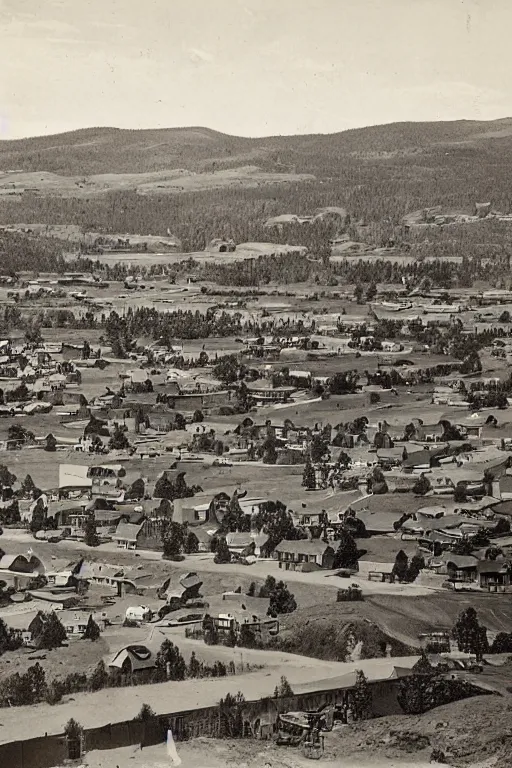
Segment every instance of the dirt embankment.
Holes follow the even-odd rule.
[[[346,661],[389,656],[402,656],[415,653],[415,649],[387,634],[376,624],[364,619],[358,619],[334,621],[331,617],[303,621],[298,617],[291,616],[285,617],[286,628],[280,641],[280,647],[285,651],[327,660]]]
[[[446,705],[419,716],[395,716],[375,719],[343,727],[325,735],[325,750],[317,764],[318,768],[333,768],[338,765],[356,768],[428,768],[434,749],[444,753],[447,766],[460,768],[510,768],[512,749],[512,697],[484,696]],[[257,742],[250,740],[216,740],[200,738],[176,745],[184,768],[222,768],[239,766],[243,768],[305,768],[312,763],[304,757],[298,748],[277,746],[273,743]],[[136,768],[144,768],[169,764],[164,744],[148,748],[132,747],[88,754],[84,763],[91,768],[113,768],[129,764]]]
[[[448,765],[465,766],[497,757],[496,768],[510,768],[512,752],[512,696],[479,696],[440,707],[418,716],[395,716],[376,719],[356,724],[346,729],[340,734],[335,734],[329,749],[329,757],[340,760],[350,754],[365,751],[382,760],[406,758],[413,754],[418,761],[427,761],[434,749],[444,752]]]

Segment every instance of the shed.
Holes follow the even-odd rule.
[[[393,583],[395,578],[394,575],[394,563],[384,562],[364,561],[360,560],[358,564],[359,573],[363,578],[366,577],[369,581],[373,581]]]

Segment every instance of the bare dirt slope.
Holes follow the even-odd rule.
[[[428,768],[433,749],[443,750],[448,766],[479,768],[509,768],[512,751],[512,729],[510,723],[512,697],[483,696],[438,708],[420,716],[399,716],[376,719],[345,727],[326,734],[324,755],[316,764],[321,768],[344,766],[348,768]],[[183,768],[225,768],[237,766],[244,768],[305,768],[312,763],[304,758],[299,749],[248,740],[222,741],[201,738],[176,745]],[[148,748],[131,747],[107,752],[92,752],[85,757],[84,765],[94,768],[119,768],[125,764],[137,768],[159,768],[170,764],[165,744]]]

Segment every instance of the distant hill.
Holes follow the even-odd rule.
[[[91,128],[55,135],[11,141],[0,141],[0,170],[47,171],[67,175],[110,173],[141,173],[180,168],[197,171],[221,169],[249,164],[274,169],[296,167],[296,171],[336,175],[337,164],[352,159],[384,159],[396,156],[407,157],[450,148],[485,151],[497,142],[503,151],[512,146],[512,117],[494,121],[410,122],[368,127],[331,134],[283,136],[252,139],[232,136],[201,127],[140,130],[127,130],[112,128]]]

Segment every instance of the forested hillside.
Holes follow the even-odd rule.
[[[232,137],[202,128],[137,131],[94,129],[22,141],[0,142],[0,169],[50,170],[61,173],[137,172],[180,167],[199,172],[239,166],[248,161],[268,170],[282,170],[313,174],[317,180],[174,194],[140,195],[132,191],[121,191],[77,199],[33,194],[3,195],[0,199],[0,224],[21,223],[76,224],[90,231],[165,235],[168,228],[180,238],[186,251],[202,250],[213,237],[231,237],[238,241],[276,241],[307,245],[320,244],[337,232],[331,224],[320,231],[306,233],[306,228],[283,228],[278,232],[263,227],[268,218],[286,213],[307,214],[322,206],[344,206],[350,213],[349,235],[376,246],[400,235],[401,218],[408,212],[435,205],[472,212],[474,203],[489,201],[496,210],[512,211],[512,119],[490,122],[406,123],[360,129],[329,135],[278,137],[251,139]],[[439,253],[461,255],[462,240],[473,249],[474,237],[451,229],[449,234],[419,235],[410,244],[434,239]],[[503,232],[496,221],[478,232],[478,244],[498,250],[509,246],[508,226]],[[361,232],[360,223],[369,225]]]

